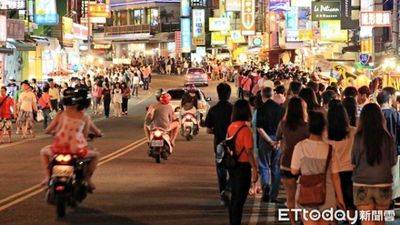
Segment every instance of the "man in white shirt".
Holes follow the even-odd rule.
[[[33,117],[33,112],[37,112],[38,110],[36,102],[36,97],[34,93],[33,92],[33,88],[29,85],[28,81],[23,81],[21,84],[23,91],[20,95],[18,101],[18,120],[22,129],[23,138],[26,138],[29,130],[32,136],[34,136],[33,129],[34,118]]]

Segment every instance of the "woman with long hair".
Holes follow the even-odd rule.
[[[353,194],[352,175],[353,167],[351,163],[351,155],[354,138],[356,132],[356,128],[350,125],[348,115],[344,106],[339,100],[332,100],[329,104],[328,112],[327,117],[328,121],[327,130],[327,138],[326,142],[332,146],[333,150],[333,157],[335,157],[338,164],[340,182],[344,200],[345,205],[347,210],[354,212],[355,208],[353,201]]]
[[[121,85],[118,82],[114,84],[114,88],[112,92],[112,99],[114,106],[114,116],[116,117],[120,117],[122,116],[121,105],[123,101]]]
[[[357,131],[355,137],[352,152],[352,163],[354,167],[353,174],[353,183],[354,203],[359,211],[366,211],[371,213],[374,210],[385,210],[389,209],[391,202],[393,177],[392,172],[392,168],[396,163],[396,155],[394,139],[387,130],[386,123],[381,110],[377,104],[369,103],[362,108]],[[385,225],[382,217],[382,221],[362,221],[362,225]]]
[[[104,112],[105,118],[109,118],[110,113],[111,95],[111,85],[108,78],[105,78],[105,81],[103,85],[103,90],[102,94],[104,107]]]
[[[126,83],[124,82],[121,83],[122,95],[122,115],[128,115],[128,103],[130,96],[131,98],[131,93],[130,89]]]
[[[295,199],[297,184],[296,184],[298,176],[291,174],[291,162],[294,149],[295,145],[301,141],[309,137],[308,126],[308,119],[307,106],[306,102],[299,97],[294,96],[290,99],[283,119],[280,123],[278,127],[277,134],[277,139],[281,144],[282,153],[280,162],[281,166],[280,166],[282,181],[286,192],[286,196],[287,204],[288,209],[295,209]],[[292,225],[297,225],[293,212],[289,214],[290,220]]]
[[[251,120],[251,111],[249,103],[245,100],[239,100],[233,105],[232,122],[228,129],[227,136],[232,137],[236,134],[235,145],[236,154],[238,157],[238,165],[236,168],[229,171],[232,193],[229,209],[229,217],[230,225],[239,225],[241,224],[243,209],[252,181],[255,182],[258,180],[258,167],[253,154],[253,136],[249,124]]]
[[[312,88],[304,88],[300,91],[299,95],[307,104],[307,110],[310,111],[320,110],[321,108],[318,103],[316,95]]]
[[[353,97],[347,97],[343,99],[342,103],[346,110],[349,120],[350,125],[355,127],[357,124],[357,102],[355,98]]]

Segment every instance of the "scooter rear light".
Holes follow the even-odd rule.
[[[186,115],[185,118],[187,120],[191,120],[192,118],[192,116],[190,115]]]
[[[154,136],[157,137],[161,137],[162,136],[162,132],[158,130],[154,132]]]
[[[56,186],[55,190],[56,188],[56,191],[61,191],[65,190],[65,187],[63,186]]]
[[[63,155],[61,154],[56,156],[56,161],[59,162],[64,162],[62,163],[68,162],[72,159],[71,155],[67,154],[68,155]]]

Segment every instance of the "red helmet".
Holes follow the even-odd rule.
[[[170,94],[166,93],[163,93],[160,97],[160,102],[161,104],[165,104],[166,105],[170,103],[171,98]]]

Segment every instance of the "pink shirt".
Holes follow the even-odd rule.
[[[43,93],[41,97],[38,102],[40,106],[42,109],[49,108],[50,108],[50,100],[51,98],[49,94],[47,93]]]

